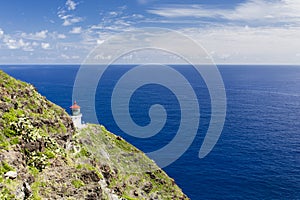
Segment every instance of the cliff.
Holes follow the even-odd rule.
[[[188,199],[172,179],[141,151],[128,143],[122,138],[111,133],[102,126],[89,124],[84,129],[76,130],[68,114],[61,108],[40,95],[32,85],[19,81],[0,71],[0,194],[0,199]]]

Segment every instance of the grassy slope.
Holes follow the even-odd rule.
[[[33,86],[17,80],[0,71],[0,193],[0,199],[108,199],[116,197],[127,199],[185,199],[186,197],[174,182],[174,180],[170,178],[140,151],[122,139],[108,132],[103,126],[95,125],[89,125],[80,131],[76,131],[70,118],[62,108],[48,101],[36,91]],[[17,171],[18,175],[16,179],[9,179],[4,176],[9,171]]]
[[[130,144],[120,137],[113,134],[106,130],[105,127],[97,125],[88,125],[87,128],[81,130],[79,137],[81,139],[83,146],[97,158],[96,162],[100,162],[109,169],[111,174],[107,177],[105,177],[108,184],[119,196],[141,199],[147,199],[151,198],[156,199],[184,199],[186,198],[179,187],[176,185],[174,180],[168,177],[166,173],[160,169],[157,165],[142,152]]]

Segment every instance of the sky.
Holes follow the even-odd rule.
[[[300,0],[232,0],[228,1],[212,0],[188,0],[184,1],[166,0],[64,0],[39,1],[33,0],[2,0],[0,4],[0,64],[28,64],[37,63],[44,64],[73,63],[80,64],[92,50],[113,35],[138,28],[155,27],[166,28],[177,31],[189,37],[204,47],[216,64],[300,64]]]

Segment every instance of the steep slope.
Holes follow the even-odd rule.
[[[33,86],[15,79],[0,71],[0,189],[0,199],[187,199],[175,182],[142,152],[126,142],[122,138],[111,133],[102,126],[98,125],[89,125],[79,131],[75,129],[71,119],[63,109],[47,100],[37,92]]]

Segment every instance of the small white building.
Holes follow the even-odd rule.
[[[70,108],[72,112],[72,113],[71,117],[74,124],[76,128],[83,128],[84,125],[82,123],[82,119],[81,121],[82,115],[80,111],[80,107],[76,102],[75,100],[74,103]]]

